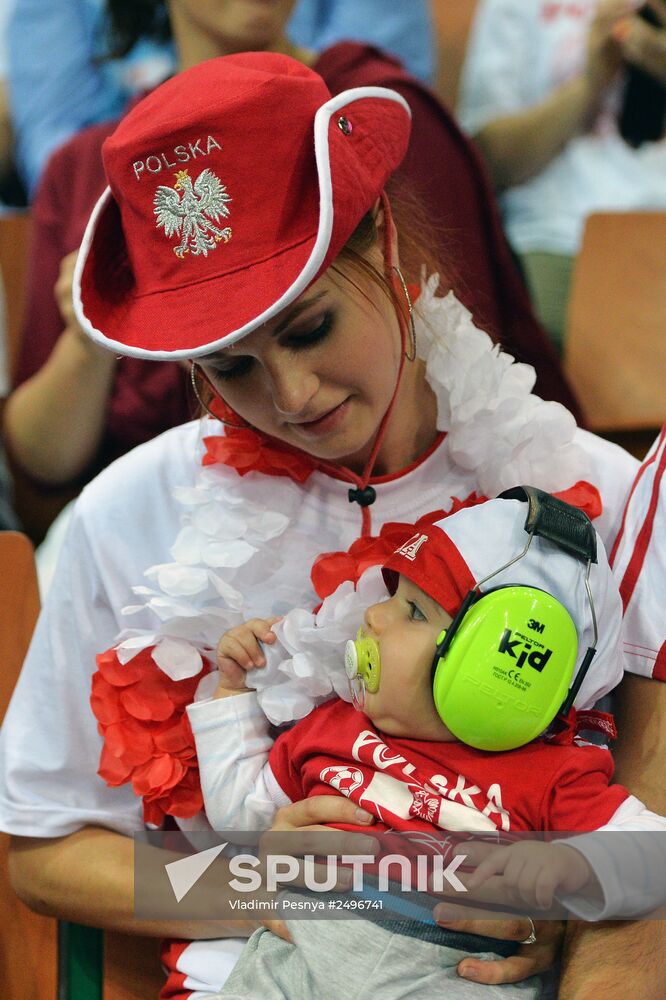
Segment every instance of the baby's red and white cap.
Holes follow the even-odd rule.
[[[210,60],[170,78],[128,113],[102,148],[108,187],[98,201],[86,230],[75,271],[74,302],[79,324],[92,339],[120,354],[153,359],[198,358],[230,345],[275,316],[297,298],[330,266],[361,220],[374,205],[407,150],[411,120],[408,103],[396,92],[380,87],[355,88],[332,97],[320,75],[298,62],[277,53],[245,53]]]

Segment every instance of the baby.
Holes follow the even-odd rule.
[[[434,524],[426,523],[387,560],[382,571],[389,597],[367,608],[358,638],[347,643],[345,662],[353,703],[338,697],[319,705],[272,745],[256,693],[240,688],[248,672],[265,665],[263,645],[276,646],[275,619],[254,619],[226,632],[218,646],[220,682],[213,698],[188,707],[197,746],[207,814],[215,829],[264,829],[280,806],[317,794],[345,794],[375,817],[374,831],[498,833],[521,831],[589,831],[610,826],[627,830],[665,830],[666,824],[623,788],[611,783],[613,767],[609,751],[575,739],[573,700],[589,706],[620,679],[620,600],[600,544],[586,516],[551,497],[514,491],[524,499],[498,499],[460,511]],[[345,997],[357,994],[359,980],[368,996],[424,998],[445,987],[447,997],[470,996],[483,989],[458,978],[455,971],[462,957],[506,954],[502,943],[413,922],[389,929],[362,919],[353,922],[288,920],[292,944],[263,929],[254,934],[221,995],[228,997]],[[555,895],[581,917],[602,918],[622,912],[623,898],[612,898],[596,882],[594,848],[577,839],[576,846],[523,841],[492,849],[466,883],[471,890],[497,874],[531,906],[548,908]],[[537,979],[500,988],[503,996],[539,996]],[[569,724],[549,725],[562,710]],[[590,886],[598,890],[598,904],[590,903]],[[588,729],[595,713],[582,715]]]

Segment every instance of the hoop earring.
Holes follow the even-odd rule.
[[[417,355],[416,335],[413,306],[409,292],[403,274],[398,266],[392,264],[392,269],[396,272],[403,290],[408,309],[411,340],[411,354],[405,352],[406,359],[411,362],[415,360]]]
[[[190,361],[190,379],[193,390],[197,400],[202,408],[210,416],[225,426],[236,429],[247,429],[247,425],[236,424],[224,419],[213,412],[202,398],[198,388],[195,369],[201,368],[196,362]],[[204,378],[208,383],[208,380],[204,374]]]

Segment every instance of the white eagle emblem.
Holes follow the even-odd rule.
[[[172,249],[181,260],[187,254],[208,256],[208,252],[214,249],[221,240],[228,242],[233,234],[230,227],[222,229],[215,225],[221,218],[229,216],[229,210],[226,203],[232,200],[226,192],[226,187],[210,169],[206,168],[199,175],[193,184],[187,169],[176,172],[176,181],[173,188],[161,185],[156,190],[154,201],[154,212],[157,217],[157,228],[162,227],[166,236],[171,237],[174,233],[182,235],[180,244]]]

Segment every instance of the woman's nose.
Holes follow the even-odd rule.
[[[317,393],[319,386],[319,380],[314,373],[293,363],[293,358],[282,358],[279,363],[272,366],[269,373],[271,382],[271,388],[273,403],[277,411],[283,415],[298,415],[306,411],[310,401]]]

